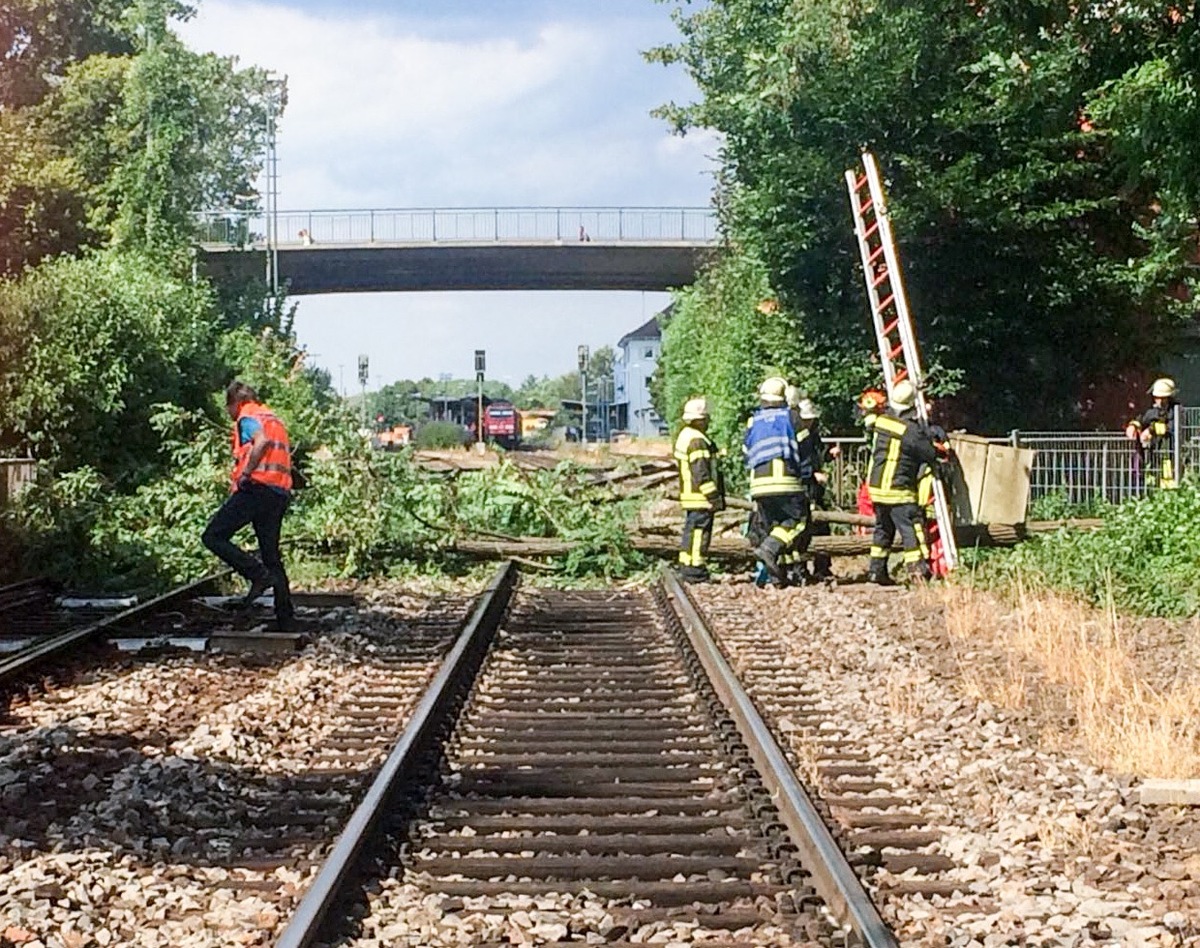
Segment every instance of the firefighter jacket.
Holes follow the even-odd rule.
[[[674,445],[673,456],[677,462],[680,480],[680,503],[684,510],[724,510],[724,487],[717,463],[717,452],[714,444],[705,433],[686,424],[678,435]]]
[[[236,491],[241,480],[248,475],[250,481],[283,491],[291,491],[292,485],[290,444],[285,425],[265,406],[256,402],[247,402],[240,407],[232,435],[232,444],[235,463],[231,477],[231,490]],[[252,441],[242,442],[239,436],[239,422],[248,417],[255,419],[261,426],[267,446],[257,465],[246,475],[246,468],[253,445]]]
[[[792,423],[790,412],[787,408],[760,408],[750,418],[744,441],[746,453],[746,465],[750,473],[750,494],[752,498],[784,494],[804,493],[804,484],[811,479],[817,464],[813,441],[807,429],[797,433]]]
[[[889,413],[878,415],[873,426],[874,437],[871,466],[867,482],[870,498],[874,504],[891,505],[917,503],[917,490],[920,467],[925,464],[935,467],[939,457],[929,430],[912,417],[896,416]]]
[[[1138,432],[1149,431],[1152,437],[1151,445],[1170,437],[1171,433],[1174,409],[1173,405],[1169,403],[1162,406],[1152,406],[1138,418],[1130,420],[1127,426],[1135,428]]]

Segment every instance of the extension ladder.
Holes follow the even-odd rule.
[[[845,174],[884,378],[889,396],[897,383],[907,378],[916,390],[916,410],[921,421],[927,423],[929,419],[928,407],[922,389],[923,378],[918,348],[904,290],[901,270],[888,216],[885,196],[876,162],[872,154],[864,152],[862,156],[863,173],[849,169]],[[946,570],[954,569],[958,560],[951,509],[945,485],[936,477],[933,483],[934,505]]]

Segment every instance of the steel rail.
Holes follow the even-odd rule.
[[[865,946],[872,948],[898,948],[898,942],[884,921],[804,789],[768,727],[717,645],[702,616],[676,576],[669,571],[663,577],[663,589],[681,621],[683,629],[707,673],[717,695],[732,716],[758,770],[772,794],[772,799],[802,856],[801,863],[812,876],[816,890],[841,924],[848,925]]]
[[[48,636],[0,660],[0,683],[27,671],[39,663],[66,650],[101,634],[125,621],[149,614],[180,599],[201,593],[212,587],[216,582],[229,574],[230,570],[224,570],[184,585],[148,601],[79,628]]]
[[[477,604],[473,614],[417,706],[409,722],[360,803],[276,943],[276,948],[306,948],[316,941],[345,883],[353,874],[359,858],[399,788],[425,754],[447,716],[453,709],[463,680],[473,680],[507,608],[519,572],[516,563],[511,560],[502,565]]]

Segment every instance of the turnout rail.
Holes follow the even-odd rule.
[[[297,948],[336,936],[338,944],[354,944],[351,930],[388,927],[387,902],[347,909],[360,896],[363,875],[395,874],[427,895],[488,902],[482,914],[492,919],[512,912],[511,896],[594,901],[610,921],[617,912],[625,921],[599,932],[613,945],[640,943],[639,927],[664,922],[727,930],[725,945],[850,940],[879,948],[896,944],[682,587],[669,576],[652,596],[635,592],[518,591],[518,568],[511,562],[499,570],[276,945]],[[594,931],[586,916],[565,918],[562,944]],[[494,933],[482,932],[478,944],[506,943]],[[367,870],[365,854],[377,856]]]
[[[12,651],[0,652],[0,690],[44,665],[104,635],[144,627],[157,616],[177,609],[187,601],[214,590],[218,581],[229,573],[225,571],[180,586],[160,596],[116,611],[103,612],[92,609],[64,610],[55,601],[56,586],[44,580],[33,580],[0,588],[0,627],[4,638],[17,646]]]

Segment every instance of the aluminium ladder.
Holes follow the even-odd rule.
[[[905,379],[909,380],[916,390],[916,410],[921,422],[929,422],[928,407],[922,390],[923,376],[915,332],[908,309],[899,259],[892,233],[877,163],[871,153],[865,151],[862,156],[863,173],[849,169],[845,174],[884,378],[889,396],[896,384]],[[946,569],[954,569],[958,560],[951,510],[945,485],[935,476],[933,483],[935,511]]]

